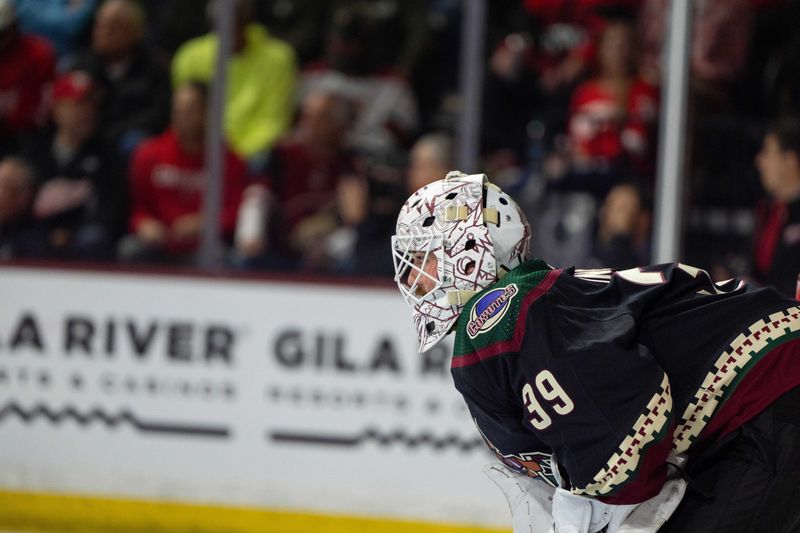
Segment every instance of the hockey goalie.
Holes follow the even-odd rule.
[[[484,470],[508,498],[515,532],[771,532],[800,532],[800,307],[771,288],[757,288],[736,279],[715,284],[703,270],[677,263],[621,271],[560,269],[529,257],[530,226],[515,201],[483,176],[454,172],[414,193],[402,207],[392,245],[396,282],[410,309],[422,352],[453,332],[452,376],[482,437],[499,460]]]

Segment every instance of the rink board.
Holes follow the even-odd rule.
[[[0,491],[0,524],[11,531],[18,532],[24,531],[70,533],[161,533],[190,531],[194,533],[262,533],[266,531],[273,533],[340,533],[363,532],[398,533],[509,533],[510,530],[403,520],[324,515],[273,510],[179,504],[152,501],[108,499],[31,493],[11,493]]]
[[[387,288],[219,279],[3,267],[0,273],[0,484],[6,504],[29,493],[87,496],[118,501],[152,501],[277,512],[282,516],[324,515],[452,524],[475,527],[504,527],[508,522],[507,507],[499,491],[481,473],[481,466],[491,459],[450,380],[447,346],[422,357],[416,351],[408,311],[394,290]]]

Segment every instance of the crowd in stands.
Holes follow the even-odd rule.
[[[408,194],[454,169],[454,141],[460,104],[458,81],[461,4],[458,0],[235,0],[233,48],[228,68],[223,127],[226,144],[220,229],[228,248],[226,265],[239,269],[378,276],[391,274],[389,240],[399,207]],[[0,0],[0,257],[193,265],[201,235],[208,104],[219,40],[214,31],[218,0]],[[668,0],[495,0],[487,3],[487,47],[481,116],[481,167],[462,171],[484,171],[519,200],[534,225],[534,251],[556,265],[628,267],[649,262]],[[800,197],[800,132],[793,114],[800,112],[800,41],[793,22],[800,19],[800,2],[793,0],[707,0],[696,2],[691,46],[685,259],[722,275],[745,275],[792,290],[800,264],[800,228],[795,207]]]

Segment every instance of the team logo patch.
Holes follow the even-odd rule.
[[[538,452],[526,452],[515,454],[503,454],[485,435],[478,424],[476,419],[473,420],[487,446],[491,449],[499,460],[508,468],[517,473],[540,479],[546,483],[554,487],[560,486],[553,470],[553,463],[549,454]]]
[[[496,452],[497,457],[509,468],[516,473],[526,475],[530,477],[537,477],[552,487],[558,487],[559,483],[553,471],[553,467],[550,455],[537,452],[518,454],[508,454],[504,455]]]
[[[489,291],[485,294],[474,304],[470,313],[470,319],[467,325],[467,332],[469,337],[473,339],[479,334],[490,330],[500,321],[507,312],[510,306],[510,302],[514,296],[518,293],[518,289],[515,284],[511,284],[503,288],[499,288]]]

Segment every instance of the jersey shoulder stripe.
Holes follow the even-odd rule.
[[[511,271],[502,279],[471,298],[464,307],[457,323],[452,368],[458,368],[475,364],[487,358],[517,350],[524,334],[525,316],[530,305],[549,290],[561,274],[561,270],[553,270],[542,261],[531,261],[522,265]]]

